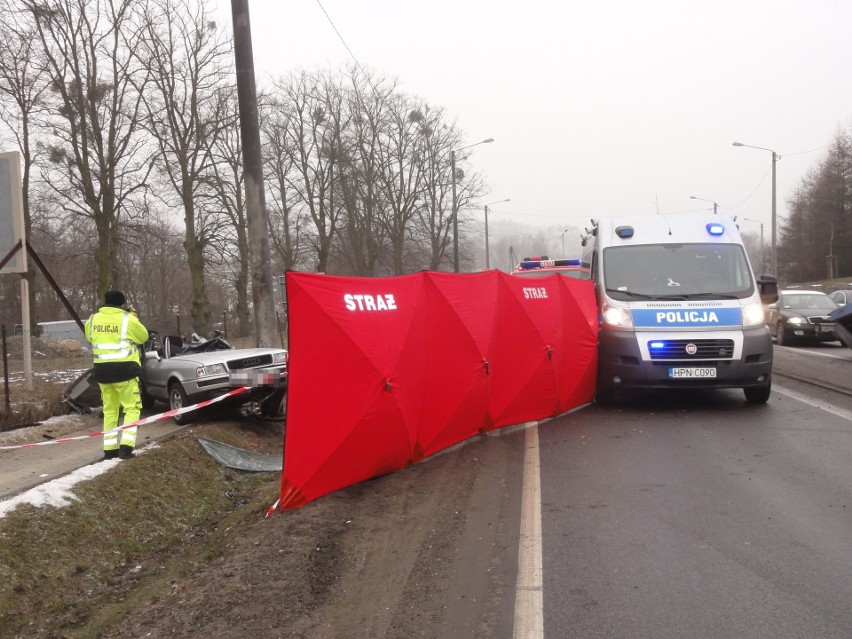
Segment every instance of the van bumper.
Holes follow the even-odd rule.
[[[598,384],[605,388],[622,389],[677,388],[740,388],[763,385],[771,373],[772,363],[772,342],[767,326],[759,326],[742,330],[743,342],[741,359],[695,360],[685,359],[644,361],[637,339],[643,334],[630,331],[599,330],[598,367]],[[670,378],[669,368],[707,367],[716,369],[716,378]]]

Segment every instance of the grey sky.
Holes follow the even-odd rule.
[[[771,195],[770,152],[731,146],[732,141],[773,149],[782,156],[777,166],[779,220],[802,177],[821,159],[838,128],[852,125],[852,36],[852,2],[824,0],[647,0],[571,1],[433,0],[427,4],[393,0],[319,0],[357,60],[365,68],[399,81],[403,90],[449,110],[471,143],[493,136],[496,142],[474,148],[471,161],[492,189],[485,201],[513,200],[493,207],[492,216],[543,225],[583,225],[593,216],[699,210],[713,204],[690,199],[690,194],[718,202],[721,212],[763,221],[768,245]],[[352,60],[316,0],[250,0],[255,65],[259,81],[303,68],[342,68]],[[230,0],[216,0],[224,20],[230,25]]]

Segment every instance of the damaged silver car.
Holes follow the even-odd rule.
[[[236,349],[221,336],[205,339],[194,334],[189,341],[177,336],[161,336],[153,331],[144,345],[140,389],[143,407],[150,408],[157,401],[167,404],[170,409],[179,409],[223,394],[243,386],[251,387],[248,392],[235,396],[235,403],[244,404],[252,402],[258,405],[263,416],[273,417],[283,414],[283,403],[286,392],[288,354],[284,348],[258,348]],[[197,410],[174,416],[175,423],[186,424],[197,418]]]

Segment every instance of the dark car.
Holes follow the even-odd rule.
[[[839,308],[847,304],[852,304],[852,290],[845,289],[843,290],[839,290],[832,292],[829,296],[835,303]]]
[[[779,291],[779,301],[766,307],[766,322],[771,334],[775,338],[778,345],[788,344],[794,340],[811,341],[835,341],[834,323],[828,316],[830,312],[837,308],[837,304],[823,292],[807,290],[787,289]]]

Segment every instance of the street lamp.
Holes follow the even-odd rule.
[[[772,274],[777,276],[777,228],[776,205],[776,164],[779,156],[774,150],[763,147],[749,145],[738,142],[732,142],[733,146],[757,149],[771,152],[772,156],[771,162],[772,172],[772,188],[771,211],[771,254],[770,256],[771,262],[770,266]]]
[[[494,142],[494,138],[488,138],[479,142],[457,149],[451,150],[451,172],[452,194],[453,239],[454,270],[455,274],[459,272],[458,235],[457,200],[456,185],[456,153],[482,144]]]
[[[562,253],[561,257],[564,258],[566,257],[565,252],[565,248],[564,239],[565,233],[569,232],[570,230],[571,229],[566,229],[562,232],[561,237],[562,249]]]
[[[743,217],[742,220],[758,223],[760,226],[760,235],[761,257],[761,271],[765,270],[765,259],[764,236],[764,223],[759,220],[748,218]]]
[[[494,204],[509,202],[512,200],[508,199],[505,199],[498,201],[489,203],[484,206],[485,232],[485,244],[486,266],[486,270],[490,269],[489,241],[488,224],[488,207]]]
[[[718,204],[714,201],[692,195],[691,194],[690,199],[699,200],[712,203],[714,207],[714,215],[717,214]]]

